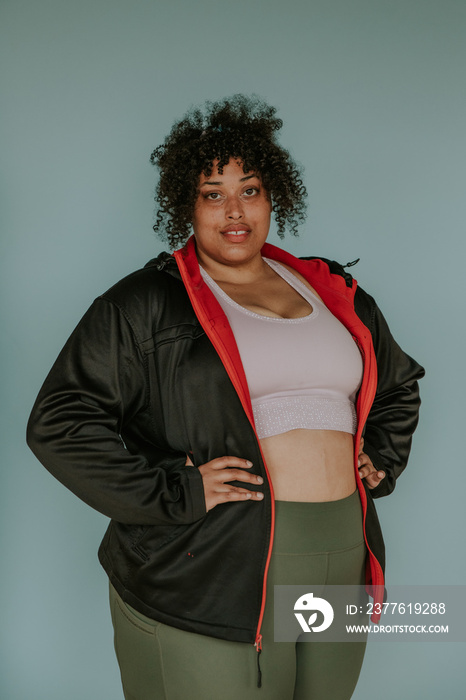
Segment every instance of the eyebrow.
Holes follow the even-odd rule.
[[[222,181],[204,181],[201,185],[201,187],[205,185],[213,185],[218,186],[223,184]],[[246,181],[255,177],[258,178],[258,176],[255,172],[254,174],[248,175],[240,179],[240,183]]]

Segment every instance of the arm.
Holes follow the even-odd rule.
[[[150,462],[142,454],[132,454],[125,445],[120,435],[136,415],[148,406],[150,399],[144,357],[131,324],[116,305],[100,297],[96,300],[79,324],[64,347],[41,389],[28,423],[27,440],[33,452],[52,474],[84,501],[110,518],[129,524],[186,524],[205,516],[205,503],[201,476],[198,470],[185,465],[185,455],[150,448],[156,458]]]
[[[424,370],[410,356],[403,352],[394,339],[383,316],[372,297],[358,287],[355,299],[355,310],[372,334],[378,372],[377,392],[365,426],[364,437],[364,450],[376,470],[385,472],[385,477],[370,491],[373,498],[390,494],[394,489],[396,480],[405,467],[408,459],[413,434],[418,422],[420,402],[418,384],[418,380],[424,376]]]

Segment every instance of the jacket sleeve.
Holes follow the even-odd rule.
[[[149,402],[145,362],[130,322],[115,304],[100,297],[92,305],[70,337],[41,388],[28,423],[27,441],[34,454],[52,474],[85,502],[105,515],[122,523],[141,525],[166,524],[188,524],[206,515],[202,477],[197,469],[185,466],[184,454],[160,452],[160,458],[151,463],[141,454],[133,454],[127,449],[121,436],[125,425],[140,411],[144,410]]]
[[[406,466],[411,446],[412,437],[418,422],[420,402],[418,380],[424,376],[424,369],[400,348],[394,339],[382,314],[372,297],[358,287],[355,299],[355,310],[371,332],[376,357],[378,377],[376,395],[366,423],[364,434],[364,450],[371,459],[376,469],[385,471],[386,475],[379,485],[369,491],[374,498],[390,494],[395,487],[396,479]]]

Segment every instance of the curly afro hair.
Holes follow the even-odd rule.
[[[200,176],[202,172],[209,178],[216,160],[220,174],[231,157],[242,162],[244,173],[254,171],[259,174],[265,189],[272,202],[272,207],[278,227],[278,235],[282,238],[287,227],[296,236],[298,224],[304,220],[306,191],[301,179],[301,173],[288,152],[279,145],[275,134],[282,126],[282,121],[275,116],[276,109],[255,96],[238,95],[216,102],[206,102],[204,110],[197,108],[191,109],[180,122],[175,123],[165,142],[154,150],[150,161],[160,169],[160,178],[157,186],[155,199],[158,204],[156,223],[153,228],[174,249],[184,244],[189,236]]]

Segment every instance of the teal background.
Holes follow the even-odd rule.
[[[0,7],[1,125],[1,185],[2,385],[1,590],[1,647],[0,696],[6,700],[116,700],[122,696],[112,642],[105,576],[95,556],[107,520],[80,502],[42,468],[24,444],[25,423],[36,393],[64,341],[95,296],[164,248],[152,233],[154,173],[148,155],[190,104],[239,92],[256,92],[278,107],[285,124],[281,141],[304,166],[310,211],[300,239],[287,239],[284,246],[296,254],[318,254],[344,261],[362,258],[353,275],[376,297],[401,345],[426,367],[422,414],[409,466],[392,497],[378,503],[388,550],[388,581],[397,584],[465,584],[464,356],[466,115],[466,3],[462,0],[174,0],[167,2],[144,0],[3,0]],[[369,646],[361,679],[353,699],[457,700],[464,697],[464,644],[401,643]]]

